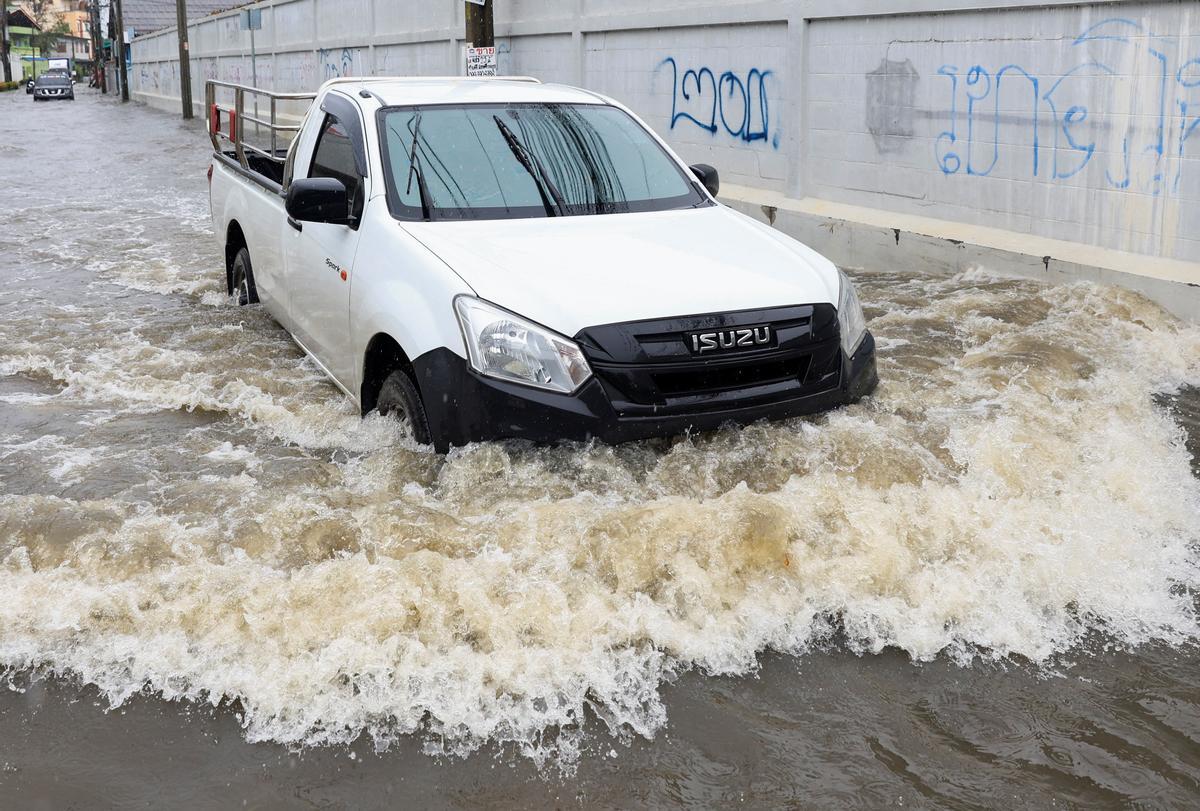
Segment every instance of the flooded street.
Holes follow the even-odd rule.
[[[854,271],[879,348],[880,389],[860,404],[822,416],[627,446],[483,444],[436,456],[376,416],[365,420],[260,308],[237,308],[225,295],[221,258],[211,235],[205,175],[210,150],[201,125],[80,90],[78,102],[34,104],[23,93],[0,94],[0,684],[0,806],[157,803],[346,806],[503,804],[624,807],[672,805],[967,806],[1134,803],[1180,808],[1200,802],[1200,333],[1133,292],[1084,284],[1055,287],[973,272],[946,279],[898,269]]]

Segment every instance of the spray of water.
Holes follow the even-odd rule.
[[[1182,644],[1199,636],[1195,594],[1200,585],[1200,482],[1192,475],[1182,433],[1154,396],[1200,382],[1200,333],[1130,291],[1084,284],[1052,287],[975,272],[939,279],[912,273],[856,273],[880,349],[880,389],[864,402],[823,416],[623,446],[484,444],[439,457],[413,445],[384,419],[362,419],[262,312],[229,305],[205,221],[202,138],[180,131],[156,143],[116,143],[105,159],[141,167],[117,192],[79,181],[95,170],[50,139],[43,147],[73,178],[48,189],[13,182],[0,238],[0,662],[11,674],[46,669],[96,685],[114,706],[147,689],[172,700],[236,704],[250,738],[303,745],[344,743],[366,733],[382,748],[402,735],[422,734],[433,751],[466,753],[488,741],[511,741],[534,757],[574,758],[589,713],[619,735],[655,735],[668,720],[659,694],[662,681],[687,668],[720,675],[751,673],[765,649],[796,654],[831,644],[868,655],[891,646],[913,659],[1049,661],[1098,639],[1105,645]]]

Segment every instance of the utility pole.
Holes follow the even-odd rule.
[[[115,22],[117,30],[116,40],[118,45],[118,66],[117,66],[122,102],[128,102],[129,99],[125,49],[126,50],[122,10],[122,0],[113,0],[115,13]]]
[[[90,7],[91,33],[94,82],[99,86],[102,94],[106,94],[107,90],[104,73],[103,50],[102,46],[103,34],[100,29],[99,0],[92,0]]]
[[[0,0],[0,61],[3,65],[3,81],[8,82],[12,81],[11,65],[9,59],[8,31],[7,20],[7,0]]]
[[[181,95],[182,115],[183,119],[193,119],[193,109],[190,70],[189,45],[186,0],[176,0],[177,22],[177,35],[179,51],[180,89]]]
[[[477,47],[494,47],[493,6],[493,0],[466,0],[465,11],[465,37],[468,44]]]

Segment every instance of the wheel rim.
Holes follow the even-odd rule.
[[[411,430],[411,417],[407,409],[403,403],[388,403],[382,410],[384,415],[400,424],[405,430]]]
[[[400,426],[403,433],[410,436],[414,434],[412,421],[410,412],[402,398],[385,397],[377,404],[377,410],[388,419],[393,420]]]
[[[239,269],[236,274],[235,279],[235,287],[237,302],[239,306],[245,306],[249,304],[249,298],[248,279],[244,271]]]

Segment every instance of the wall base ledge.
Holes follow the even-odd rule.
[[[842,266],[875,269],[899,267],[951,274],[976,267],[996,272],[1057,282],[1084,280],[1118,285],[1141,292],[1184,320],[1200,322],[1200,263],[1149,256],[1016,232],[870,208],[815,198],[790,198],[781,193],[723,183],[721,201],[804,242]]]

